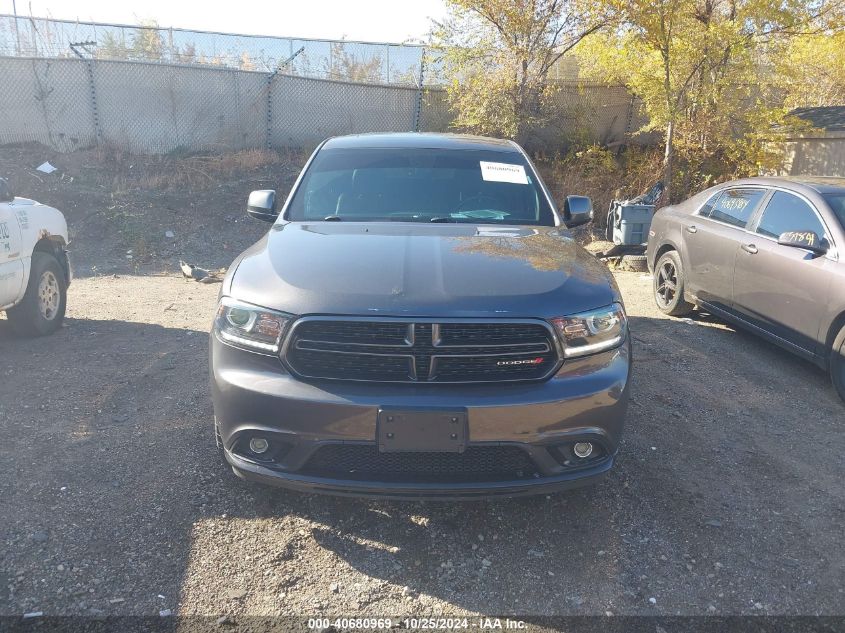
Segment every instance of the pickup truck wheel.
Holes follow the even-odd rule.
[[[834,341],[831,352],[830,363],[830,373],[833,384],[840,398],[845,402],[845,327],[843,327]]]
[[[32,256],[29,280],[23,300],[19,304],[8,311],[8,317],[11,325],[19,334],[27,336],[42,336],[55,332],[61,325],[65,315],[67,295],[67,283],[64,272],[59,262],[50,254],[36,251]]]
[[[659,258],[654,270],[653,280],[654,296],[657,306],[662,312],[671,316],[683,316],[693,311],[694,305],[684,300],[684,290],[685,280],[682,263],[680,257],[676,251],[668,251]]]

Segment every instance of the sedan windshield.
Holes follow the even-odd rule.
[[[554,215],[532,169],[521,154],[481,150],[407,149],[329,149],[320,151],[310,165],[285,214],[288,220],[436,222],[462,222],[478,224],[539,225],[555,226]]]
[[[834,212],[841,226],[845,229],[845,194],[829,194],[824,196],[829,205]]]

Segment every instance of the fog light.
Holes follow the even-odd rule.
[[[585,458],[590,456],[593,451],[593,447],[591,443],[587,442],[579,442],[574,445],[573,450],[576,456],[580,458]]]
[[[269,448],[269,444],[267,440],[263,438],[252,438],[249,443],[249,447],[252,452],[256,454],[262,454],[266,452]]]

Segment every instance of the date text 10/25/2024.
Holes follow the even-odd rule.
[[[431,617],[379,618],[356,617],[346,618],[309,618],[307,624],[309,629],[315,631],[322,631],[327,629],[344,630],[385,630],[399,626],[407,630],[520,630],[526,628],[526,623],[521,620],[506,618],[488,617],[454,618]]]

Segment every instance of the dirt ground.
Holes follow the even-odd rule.
[[[220,464],[214,446],[207,378],[207,335],[218,289],[176,277],[174,259],[192,257],[207,266],[224,266],[267,225],[241,222],[244,198],[260,179],[252,176],[198,195],[217,204],[205,223],[175,210],[188,200],[172,193],[121,197],[125,204],[154,204],[147,231],[157,237],[142,262],[125,259],[128,243],[104,210],[112,198],[105,184],[100,198],[92,198],[98,179],[64,181],[38,182],[24,170],[14,173],[20,191],[64,207],[76,232],[78,278],[71,287],[67,326],[49,339],[18,339],[0,317],[0,616],[39,611],[64,615],[157,614],[258,615],[605,614],[648,615],[757,614],[845,615],[845,557],[841,530],[845,521],[843,408],[825,373],[767,343],[701,314],[686,320],[664,318],[652,304],[649,279],[640,273],[616,273],[630,316],[636,363],[627,431],[616,468],[600,485],[574,492],[516,500],[451,503],[367,501],[304,495],[242,483]],[[177,244],[166,243],[163,231],[174,230]],[[0,152],[0,168],[9,166],[9,152]],[[276,163],[261,167],[269,180]]]
[[[226,267],[235,256],[259,238],[268,226],[245,216],[247,196],[251,190],[274,188],[285,196],[306,159],[304,155],[251,150],[217,156],[133,156],[105,148],[62,154],[36,144],[0,147],[0,177],[7,179],[16,195],[32,198],[61,210],[68,219],[75,274],[82,277],[119,273],[146,274],[178,270],[179,259],[211,269]],[[58,169],[50,175],[39,172],[34,168],[47,160]]]

